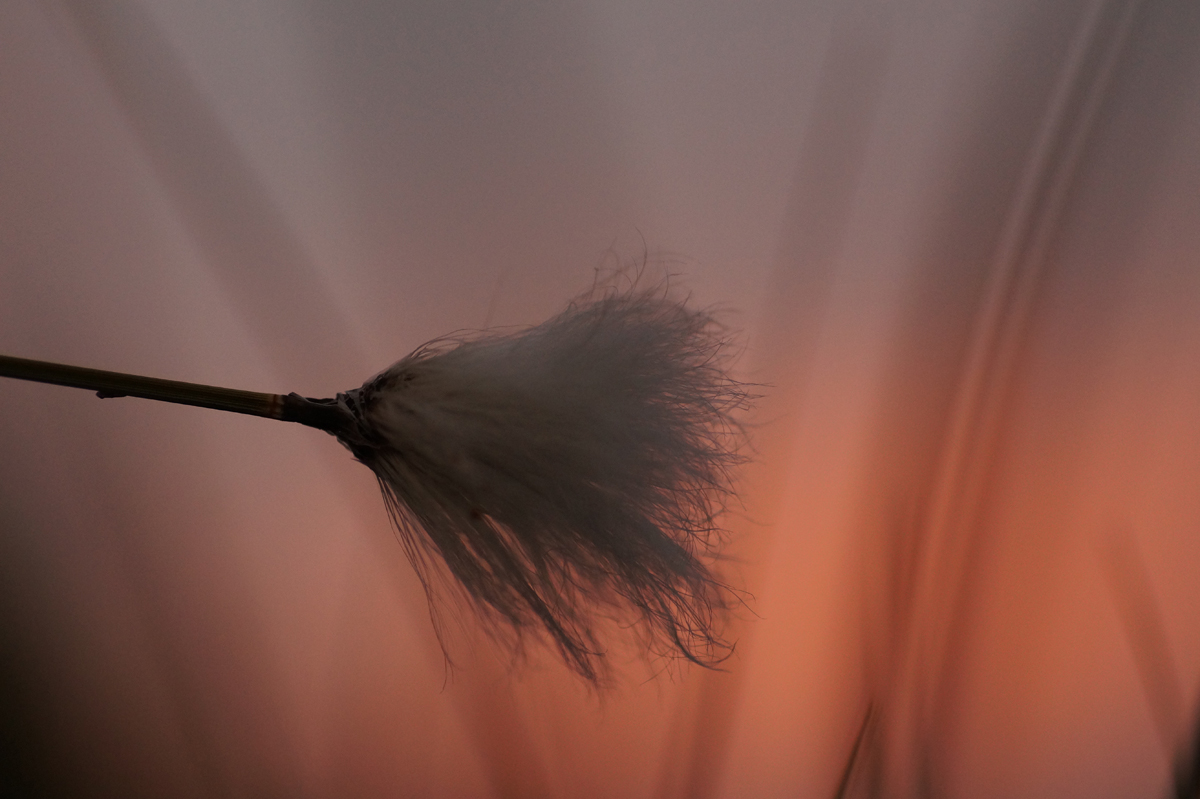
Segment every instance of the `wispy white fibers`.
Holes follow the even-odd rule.
[[[741,429],[730,414],[747,406],[746,387],[728,377],[724,333],[711,315],[669,297],[665,289],[593,289],[551,320],[521,332],[435,341],[414,352],[356,390],[339,396],[358,422],[338,438],[376,474],[405,550],[429,591],[438,555],[485,619],[501,628],[547,633],[570,667],[595,682],[605,674],[599,620],[637,621],[655,653],[675,653],[705,666],[718,662],[730,649],[718,629],[730,595],[709,567],[723,534],[716,520],[731,493],[730,470],[740,459]]]

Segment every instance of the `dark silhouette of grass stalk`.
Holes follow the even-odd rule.
[[[1200,796],[1200,708],[1195,714],[1191,729],[1186,731],[1181,709],[1185,705],[1177,667],[1171,653],[1163,617],[1142,557],[1131,532],[1123,528],[1111,537],[1104,562],[1117,608],[1121,615],[1155,725],[1172,765],[1172,786],[1168,795],[1174,799],[1195,799]],[[1181,738],[1187,742],[1180,747]]]

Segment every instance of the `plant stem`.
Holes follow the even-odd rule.
[[[96,391],[100,399],[129,396],[194,406],[300,423],[336,434],[352,417],[333,400],[311,400],[296,394],[284,395],[246,391],[59,364],[0,355],[0,376]]]

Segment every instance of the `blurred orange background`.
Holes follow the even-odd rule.
[[[372,476],[329,437],[288,424],[0,379],[0,796],[834,797],[1120,797],[1166,795],[1175,761],[1192,753],[1200,659],[1200,8],[1193,0],[778,0],[774,2],[338,3],[18,0],[0,5],[0,353],[247,389],[326,396],[354,386],[427,340],[460,329],[539,323],[590,285],[596,268],[649,259],[739,333],[738,378],[765,385],[753,418],[754,462],[742,472],[728,573],[753,596],[734,624],[739,647],[722,672],[642,660],[616,645],[619,684],[597,695],[536,647],[516,666],[464,619],[445,662],[420,587],[393,536]]]

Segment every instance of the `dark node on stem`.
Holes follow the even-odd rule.
[[[307,398],[293,392],[282,398],[281,420],[294,422],[325,431],[340,438],[353,431],[357,424],[356,418],[347,406],[343,394],[336,398],[327,398],[317,399]]]

